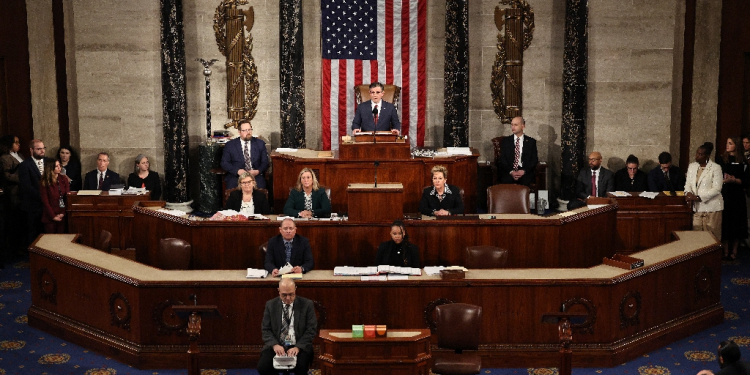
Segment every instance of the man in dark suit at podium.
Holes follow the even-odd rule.
[[[525,126],[525,120],[521,117],[514,117],[511,123],[512,136],[504,137],[501,144],[501,153],[498,168],[499,179],[500,183],[513,183],[528,186],[535,182],[535,172],[538,162],[538,156],[536,140],[524,134]]]
[[[107,152],[99,152],[97,160],[97,168],[89,172],[85,175],[83,187],[84,190],[98,190],[109,191],[112,185],[116,185],[121,183],[119,174],[113,171],[107,169],[110,162],[109,156]]]
[[[382,100],[384,93],[384,87],[382,83],[378,82],[370,83],[369,90],[371,100],[362,103],[358,106],[353,120],[352,127],[354,134],[364,131],[390,131],[396,135],[400,134],[401,124],[399,120],[397,111],[394,105]]]
[[[238,187],[238,177],[246,172],[254,176],[257,188],[262,189],[267,189],[266,181],[263,175],[269,166],[268,156],[265,142],[252,136],[252,127],[250,120],[244,119],[238,122],[239,137],[231,140],[227,142],[224,148],[220,166],[227,172],[225,177],[226,189],[232,189]]]
[[[284,356],[297,356],[297,362],[293,372],[297,375],[306,375],[313,358],[312,342],[317,332],[317,321],[312,300],[296,296],[296,285],[292,279],[282,279],[279,283],[279,297],[274,298],[266,303],[262,323],[262,337],[264,344],[258,364],[257,372],[261,375],[278,375],[279,371],[273,368],[273,359],[275,355]]]
[[[269,239],[265,260],[265,269],[273,276],[278,276],[279,270],[288,263],[293,267],[292,273],[306,273],[314,268],[314,262],[310,245],[308,239],[302,236],[296,234],[296,225],[290,217],[282,221],[279,229],[281,234]]]

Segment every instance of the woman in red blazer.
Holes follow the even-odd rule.
[[[52,159],[45,159],[44,164],[44,172],[40,182],[41,186],[40,193],[42,200],[43,209],[42,222],[46,233],[65,233],[65,218],[66,196],[70,189],[70,179],[65,175],[61,174],[62,167],[59,161]]]

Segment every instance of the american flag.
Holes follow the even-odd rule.
[[[356,108],[354,86],[378,81],[384,84],[393,84],[401,87],[399,110],[402,126],[402,135],[408,135],[412,147],[423,147],[425,131],[426,75],[426,12],[427,0],[321,0],[322,13],[322,130],[323,146],[325,150],[338,149],[339,137],[351,133],[351,125]]]

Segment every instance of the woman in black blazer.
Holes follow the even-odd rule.
[[[67,176],[70,181],[70,191],[76,191],[81,190],[82,184],[82,180],[81,165],[77,155],[71,146],[65,145],[60,147],[57,154],[57,158],[60,162],[62,167],[62,174]]]
[[[419,251],[417,246],[412,244],[408,241],[408,235],[404,227],[404,223],[398,220],[392,223],[391,228],[391,240],[384,242],[379,245],[376,257],[376,265],[389,265],[394,266],[419,268],[420,264]]]
[[[265,193],[255,189],[256,185],[255,178],[249,173],[245,173],[240,176],[237,190],[232,191],[227,199],[224,209],[229,209],[234,210],[246,215],[253,214],[258,214],[267,215],[271,213],[270,205]]]
[[[135,161],[134,172],[128,176],[127,185],[129,187],[144,188],[150,192],[150,200],[159,200],[161,196],[161,181],[158,173],[150,170],[150,163],[148,158],[143,153],[136,156]]]
[[[284,207],[284,213],[286,216],[307,218],[320,217],[330,217],[331,211],[331,205],[325,190],[320,188],[317,179],[312,170],[308,168],[304,168],[299,174],[297,184],[291,191]]]
[[[447,184],[447,170],[445,166],[437,165],[431,169],[432,177],[433,187],[424,188],[419,208],[421,214],[431,216],[444,216],[464,213],[464,206],[461,197],[459,193],[460,189],[456,186]]]

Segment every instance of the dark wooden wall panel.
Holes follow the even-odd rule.
[[[722,0],[722,18],[720,56],[719,83],[718,121],[717,128],[716,149],[719,155],[724,149],[727,137],[738,136],[742,133],[750,131],[747,123],[743,124],[743,111],[748,104],[742,102],[750,96],[750,92],[745,91],[749,89],[745,83],[750,77],[745,77],[746,71],[746,54],[750,53],[750,23],[746,21],[750,16],[750,8],[746,0]]]
[[[0,108],[5,108],[7,121],[0,121],[0,134],[14,134],[20,137],[21,143],[21,151],[25,156],[29,154],[28,142],[33,138],[33,124],[31,106],[29,51],[26,5],[24,0],[1,0],[0,5],[0,60],[4,61],[4,68],[5,86],[0,88],[4,91],[5,103],[0,104]]]

